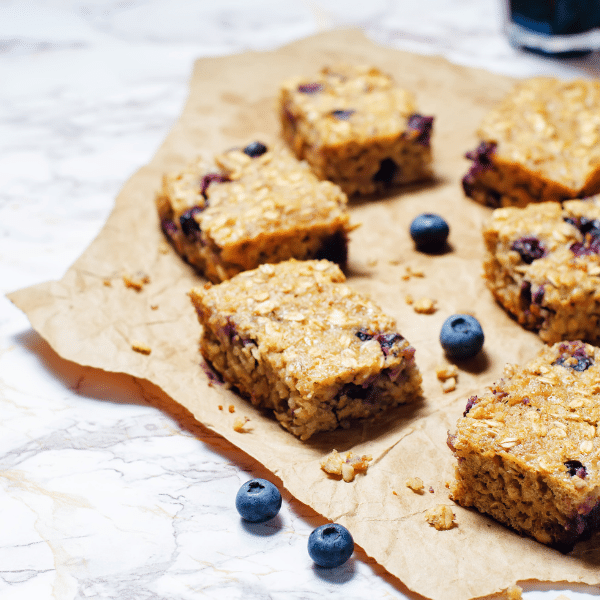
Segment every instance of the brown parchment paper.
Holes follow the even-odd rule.
[[[357,544],[414,592],[438,600],[460,600],[495,593],[520,580],[561,581],[600,584],[600,545],[597,537],[576,547],[571,555],[564,555],[515,534],[486,517],[452,504],[444,483],[453,477],[453,458],[446,444],[447,433],[464,409],[467,398],[495,380],[506,362],[526,361],[542,346],[537,336],[520,328],[494,303],[481,278],[481,224],[490,211],[463,197],[459,181],[468,166],[463,154],[475,144],[474,130],[485,112],[513,86],[510,78],[451,64],[438,57],[419,56],[377,46],[355,31],[334,31],[296,42],[276,51],[198,60],[191,79],[189,98],[182,115],[153,159],[126,183],[102,232],[60,281],[41,284],[10,294],[10,299],[27,314],[32,325],[62,357],[81,364],[144,378],[156,384],[204,424],[271,469],[293,495],[326,517],[348,526]],[[371,295],[385,310],[397,318],[400,330],[417,349],[417,362],[424,376],[424,400],[385,418],[344,431],[320,434],[304,444],[285,431],[271,418],[220,386],[209,386],[197,349],[200,327],[186,293],[201,281],[164,241],[153,204],[163,171],[179,168],[198,153],[210,154],[265,136],[273,140],[279,133],[274,107],[279,82],[291,74],[309,74],[324,65],[341,61],[369,63],[380,67],[416,93],[421,113],[436,116],[434,138],[437,181],[429,186],[412,187],[385,198],[351,203],[352,220],[363,225],[352,233],[348,274],[350,285]],[[444,318],[458,312],[471,312],[481,321],[486,337],[483,353],[461,366],[457,390],[443,395],[434,367],[445,362],[438,338]],[[425,210],[442,214],[450,224],[451,251],[434,257],[416,253],[407,231],[412,219]],[[333,448],[371,454],[374,459],[366,475],[347,483],[328,478],[319,468],[319,460]],[[452,506],[459,527],[439,532],[425,522],[424,511],[440,503]],[[406,295],[437,299],[437,313],[430,315],[417,314],[405,301]],[[140,271],[150,275],[150,281],[139,293],[124,286],[121,276]],[[417,495],[404,486],[406,478],[419,476],[433,492]],[[241,415],[251,418],[246,434],[233,431],[233,420]],[[147,344],[153,350],[147,357],[130,349],[134,340]],[[403,280],[407,267],[425,275]],[[226,409],[234,404],[235,415]]]

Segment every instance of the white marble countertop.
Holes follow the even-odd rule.
[[[202,427],[166,409],[150,389],[128,377],[103,373],[61,360],[30,327],[27,319],[2,296],[0,311],[0,599],[50,598],[181,599],[212,598],[417,598],[359,550],[345,566],[329,571],[314,568],[305,549],[309,533],[325,520],[286,494],[280,516],[265,525],[244,525],[234,508],[234,496],[241,483],[252,476],[270,476],[258,463]],[[542,59],[510,48],[503,33],[503,6],[499,0],[356,1],[303,0],[196,0],[0,0],[0,283],[2,294],[42,281],[59,278],[99,232],[124,181],[153,155],[182,109],[193,61],[199,57],[268,49],[329,28],[360,27],[376,42],[421,53],[442,54],[452,61],[518,76],[545,74],[598,76],[598,55],[567,62]],[[525,586],[525,599],[555,599],[561,592],[571,599],[597,597],[598,589],[554,586]]]

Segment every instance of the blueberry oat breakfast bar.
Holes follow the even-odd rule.
[[[600,438],[596,436],[600,416],[600,349],[575,340],[545,347],[539,355],[525,367],[507,365],[503,377],[484,394],[469,398],[463,417],[458,420],[456,433],[449,435],[448,443],[458,460],[455,471],[456,479],[451,488],[451,498],[464,507],[474,507],[521,533],[564,550],[600,528]]]
[[[162,190],[157,197],[157,205],[163,231],[178,253],[211,281],[220,282],[244,270],[252,269],[263,263],[273,263],[291,258],[302,259],[326,258],[344,265],[347,257],[347,235],[350,229],[346,195],[333,183],[318,180],[305,163],[296,160],[286,147],[268,148],[260,142],[255,142],[242,149],[233,149],[215,157],[214,165],[199,159],[182,171],[164,176]]]
[[[524,206],[531,202],[556,201],[579,198],[600,192],[600,123],[598,116],[600,109],[600,82],[583,80],[567,81],[539,77],[522,82],[494,109],[485,117],[478,131],[480,142],[477,148],[465,155],[474,162],[462,182],[466,195],[481,203],[494,207],[507,206]]]
[[[255,405],[271,409],[284,427],[304,440],[316,432],[349,426],[350,420],[373,416],[390,407],[409,402],[420,395],[421,376],[414,362],[414,350],[397,330],[393,319],[383,314],[371,300],[358,294],[345,284],[345,277],[337,265],[328,261],[297,261],[292,259],[275,265],[265,264],[252,271],[246,271],[220,284],[195,288],[189,293],[203,328],[200,349],[207,362],[228,382],[232,384]]]
[[[583,339],[595,343],[600,341],[600,195],[583,200],[571,200],[563,203],[551,202],[529,205],[524,208],[503,208],[495,210],[483,231],[486,248],[484,263],[484,275],[487,285],[500,304],[526,328],[539,331],[540,338],[548,343],[571,339]]]
[[[430,140],[434,117],[419,115],[412,93],[398,87],[391,77],[375,68],[354,66],[339,66],[335,68],[326,68],[311,78],[296,77],[284,83],[280,91],[279,105],[283,136],[299,158],[306,159],[319,177],[338,183],[348,195],[380,192],[396,185],[425,180],[432,178]]]

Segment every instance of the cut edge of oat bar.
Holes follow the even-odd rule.
[[[191,289],[190,296],[203,327],[200,347],[203,357],[221,376],[256,406],[270,409],[281,425],[305,441],[316,432],[351,426],[351,421],[376,416],[390,408],[416,400],[421,394],[421,375],[414,361],[414,350],[404,338],[395,332],[395,322],[387,316],[372,311],[373,303],[344,285],[345,278],[338,266],[328,261],[297,261],[291,260],[245,272],[219,285]],[[352,312],[352,324],[346,325],[343,319],[361,303],[365,303],[372,318],[360,323]],[[328,314],[330,321],[324,328],[317,325],[327,319]],[[317,305],[322,312],[315,316],[311,313]],[[377,325],[385,325],[385,330],[378,331]],[[273,307],[265,306],[270,302],[279,304]],[[344,298],[345,308],[337,303]],[[301,338],[313,340],[305,344]]]
[[[600,349],[578,341],[558,343],[541,351],[538,356],[524,367],[507,365],[504,376],[479,397],[475,395],[469,399],[463,417],[458,420],[455,433],[449,433],[448,444],[457,459],[450,497],[463,507],[473,507],[521,533],[563,551],[569,551],[576,542],[585,539],[600,528],[600,475],[598,471],[600,444],[595,429],[600,413],[596,407],[598,398],[597,383],[600,370]]]

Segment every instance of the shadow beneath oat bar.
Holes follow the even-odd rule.
[[[449,180],[439,177],[433,179],[421,182],[393,186],[384,191],[371,194],[357,195],[349,197],[349,207],[356,207],[371,203],[375,201],[379,202],[388,200],[397,199],[404,195],[409,195],[418,192],[431,190],[447,184]]]
[[[367,442],[372,442],[394,431],[398,432],[413,425],[415,421],[422,418],[425,405],[425,397],[419,397],[410,403],[391,408],[375,416],[361,420],[353,420],[348,428],[339,428],[335,430],[318,432],[302,443],[322,453],[330,452],[333,447],[340,452],[345,452],[360,444]]]

